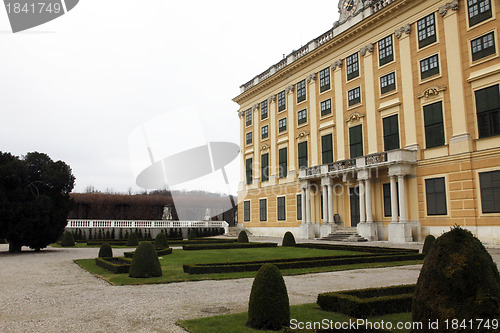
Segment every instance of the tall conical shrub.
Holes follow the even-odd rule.
[[[440,326],[437,332],[453,331],[445,328],[445,320],[457,319],[460,323],[474,321],[479,318],[483,320],[499,319],[500,313],[500,276],[496,265],[489,254],[479,240],[468,231],[457,227],[437,238],[432,249],[426,257],[417,282],[412,308],[413,321],[423,323],[424,327],[430,322],[439,322]]]
[[[105,243],[101,245],[98,255],[98,257],[102,257],[107,258],[113,257],[112,249],[110,245],[111,244]]]
[[[248,311],[248,317],[247,326],[257,329],[279,330],[284,326],[289,324],[290,320],[290,311],[289,300],[285,283],[283,278],[278,268],[274,265],[267,263],[261,267],[257,273],[252,286],[249,302]]]
[[[197,231],[195,229],[191,229],[193,230],[190,230],[188,236],[188,240],[193,240],[197,238]]]
[[[240,232],[238,236],[237,242],[240,243],[248,243],[249,241],[247,233],[244,230],[240,231]]]
[[[433,235],[427,235],[425,239],[422,252],[423,254],[427,255],[432,248],[436,239],[435,238]]]
[[[72,233],[68,231],[65,231],[63,234],[61,241],[61,245],[64,247],[66,247],[75,246],[75,242],[74,237]]]
[[[128,238],[126,246],[137,246],[139,245],[138,238],[137,234],[135,233],[131,233]]]
[[[151,242],[141,242],[134,253],[132,261],[129,272],[129,276],[135,278],[139,278],[158,277],[162,275],[161,266],[157,255],[153,245]]]
[[[159,250],[165,249],[169,247],[168,241],[166,235],[162,232],[158,234],[155,239],[155,247],[158,251]]]
[[[293,235],[290,231],[287,231],[283,237],[282,246],[287,247],[292,247],[296,245],[296,243],[295,239]]]

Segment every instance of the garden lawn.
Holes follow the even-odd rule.
[[[254,278],[257,272],[245,272],[210,274],[188,274],[183,272],[183,264],[208,263],[234,262],[279,259],[313,257],[339,255],[337,256],[367,254],[355,251],[342,251],[284,247],[277,247],[275,248],[232,249],[194,251],[186,251],[174,249],[172,254],[161,257],[160,261],[163,275],[155,278],[131,278],[126,274],[114,274],[100,267],[95,264],[95,259],[82,259],[74,261],[81,267],[115,285],[166,283],[189,281],[229,279],[242,278]],[[291,275],[342,270],[364,268],[386,267],[415,264],[419,264],[423,261],[401,261],[403,262],[385,263],[374,263],[308,268],[280,270],[283,275]]]
[[[234,314],[224,315],[181,321],[177,324],[192,333],[217,333],[276,332],[274,331],[255,330],[245,325],[248,318],[247,312]],[[349,318],[353,321],[357,319],[338,313],[322,311],[316,303],[291,306],[290,309],[291,319],[295,319],[297,322],[290,322],[297,327],[302,327],[298,323],[320,323],[325,320],[326,323],[334,322],[349,322]],[[411,313],[401,313],[377,317],[369,318],[368,321],[373,322],[391,322],[394,329],[398,322],[406,323],[411,321]],[[296,329],[292,332],[315,332],[312,330],[302,330]],[[393,329],[392,332],[410,332],[410,330],[399,330]]]

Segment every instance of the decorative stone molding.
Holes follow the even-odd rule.
[[[276,100],[276,95],[273,95],[269,97],[268,100],[268,104],[274,103]]]
[[[295,138],[296,139],[298,140],[306,138],[308,135],[309,137],[309,132],[304,131],[300,131],[302,132],[299,132]]]
[[[310,74],[307,78],[307,82],[310,83],[313,81],[315,81],[317,77],[317,73],[314,73]]]
[[[358,112],[354,112],[346,119],[346,123],[352,122],[353,123],[361,121],[361,119],[365,117],[365,115]]]
[[[253,104],[252,111],[254,111],[259,110],[260,104],[258,103],[254,105]]]
[[[340,59],[336,61],[331,65],[332,70],[335,71],[339,66],[339,69],[342,68],[343,64],[343,59]]]
[[[396,30],[395,33],[396,36],[399,40],[402,36],[404,32],[406,35],[410,35],[411,31],[411,25],[409,24],[406,25]]]
[[[443,6],[439,7],[439,12],[442,17],[444,17],[447,13],[449,9],[453,10],[454,11],[458,11],[459,7],[459,5],[458,0],[454,0],[448,3]]]
[[[245,111],[238,111],[238,117],[241,118],[245,115]]]
[[[374,49],[374,45],[373,44],[369,44],[360,49],[360,52],[362,56],[364,56],[368,54],[368,53],[372,53]]]
[[[441,91],[445,91],[446,89],[446,87],[433,86],[426,88],[423,92],[416,96],[420,99],[421,98],[429,98],[434,97],[440,94]]]
[[[293,93],[294,89],[294,85],[291,85],[287,87],[286,90],[286,94]]]
[[[270,147],[266,144],[264,144],[260,149],[260,151],[267,151],[269,148]]]

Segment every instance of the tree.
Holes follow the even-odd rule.
[[[9,243],[9,252],[20,252],[22,246],[27,246],[38,251],[51,243],[56,242],[66,227],[68,212],[73,208],[73,202],[68,195],[74,187],[75,178],[72,174],[71,169],[67,164],[61,161],[54,162],[48,155],[36,152],[28,153],[23,159],[8,153],[0,152],[0,238],[5,238]]]

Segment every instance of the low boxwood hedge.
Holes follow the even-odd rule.
[[[225,273],[236,272],[257,271],[265,263],[272,263],[280,269],[294,269],[333,266],[337,266],[354,264],[369,263],[395,262],[400,261],[419,260],[425,257],[421,254],[374,254],[368,255],[346,256],[321,257],[305,258],[280,259],[276,260],[227,263],[197,264],[187,264],[182,266],[185,273],[192,274]]]
[[[188,251],[191,250],[203,250],[224,249],[248,248],[258,248],[273,247],[277,247],[277,243],[239,243],[234,243],[211,244],[203,244],[183,245],[183,249]]]
[[[124,273],[128,273],[129,271],[132,260],[128,258],[122,257],[107,257],[109,258],[104,257],[100,257],[95,259],[96,261],[96,265],[116,274]]]
[[[328,311],[342,313],[357,318],[367,318],[375,316],[393,313],[411,312],[412,301],[415,289],[415,285],[402,285],[380,288],[373,288],[367,289],[336,292],[322,293],[318,295],[317,303],[321,309]]]
[[[208,244],[226,244],[233,243],[237,242],[235,238],[223,239],[211,239],[197,238],[199,239],[189,240],[174,240],[176,241],[169,240],[169,245],[176,245],[181,246],[185,245]]]
[[[354,245],[332,244],[310,243],[300,243],[295,245],[295,247],[320,249],[327,250],[357,251],[358,252],[383,253],[419,253],[418,249],[393,248],[385,247],[370,246]]]
[[[168,255],[172,253],[172,248],[169,248],[161,250],[156,250],[157,255],[160,256]],[[134,252],[124,252],[124,256],[127,258],[133,258]]]

